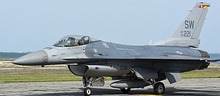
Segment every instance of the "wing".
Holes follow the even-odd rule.
[[[220,61],[220,58],[213,59],[209,58],[198,58],[194,57],[182,56],[168,56],[152,57],[106,57],[102,56],[104,57],[98,57],[84,58],[68,57],[64,57],[63,60],[83,60],[87,61],[102,60],[139,60],[137,61],[142,60],[151,62],[162,61],[172,62],[175,61],[190,62],[194,61],[207,62],[207,63],[211,62],[215,62]]]
[[[220,61],[220,58],[211,58],[207,59],[207,62],[216,62]]]

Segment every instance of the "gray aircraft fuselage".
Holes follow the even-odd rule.
[[[202,69],[206,68],[210,64],[206,62],[204,62],[191,60],[187,61],[182,60],[182,61],[171,59],[174,57],[179,59],[192,57],[193,58],[209,58],[209,56],[207,52],[195,49],[193,49],[185,47],[177,47],[157,46],[153,46],[149,45],[143,46],[134,46],[118,44],[108,42],[100,41],[100,40],[85,45],[68,47],[54,47],[56,46],[44,48],[43,50],[27,55],[22,58],[28,58],[29,60],[30,61],[24,60],[25,61],[27,65],[39,65],[62,64],[67,64],[76,63],[79,65],[99,65],[118,66],[120,71],[120,67],[125,67],[127,73],[130,73],[129,72],[132,67],[136,67],[136,66],[145,68],[154,69],[158,71],[159,72],[183,72],[198,69]],[[32,60],[36,58],[32,56],[32,55],[38,53],[42,53],[42,59],[34,60]],[[115,76],[117,75],[110,73],[112,74],[105,74],[103,75],[110,76]],[[21,59],[22,65],[26,65],[25,64]],[[157,58],[161,60],[157,62]],[[125,74],[124,72],[121,73]]]

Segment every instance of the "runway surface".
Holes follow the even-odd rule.
[[[81,96],[83,95],[83,91],[82,82],[78,81],[74,81],[72,82],[38,82],[18,83],[0,83],[0,95],[8,95],[12,96],[13,95],[34,96],[62,96]],[[163,81],[164,82],[166,87],[166,91],[164,95],[193,95],[202,96],[207,95],[220,96],[220,78],[208,78],[204,79],[184,79],[179,82],[173,84],[169,84],[167,80]],[[96,96],[100,95],[105,96],[115,95],[113,96],[128,96],[126,95],[135,96],[139,95],[143,96],[148,95],[153,95],[154,93],[152,87],[153,86],[148,86],[143,89],[132,89],[129,94],[122,94],[120,90],[112,88],[108,85],[113,81],[106,81],[106,83],[104,87],[94,88],[92,88],[92,95]]]

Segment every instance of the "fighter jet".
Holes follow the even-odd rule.
[[[35,66],[39,65],[42,66],[47,65],[62,64],[66,64],[71,72],[76,75],[83,77],[84,95],[88,96],[92,94],[91,87],[104,86],[106,76],[112,77],[114,81],[109,85],[114,88],[118,88],[124,93],[129,93],[130,89],[135,88],[143,88],[146,86],[152,85],[155,93],[158,94],[162,94],[165,92],[165,88],[164,84],[160,81],[167,79],[170,83],[174,83],[181,80],[181,72],[185,72],[193,70],[198,70],[207,68],[209,66],[210,62],[219,61],[219,59],[210,59],[208,52],[197,49],[200,43],[199,37],[210,3],[198,2],[193,8],[188,15],[174,33],[171,38],[161,41],[155,43],[151,45],[136,46],[119,44],[104,41],[95,39],[89,36],[75,35],[70,35],[63,38],[50,47],[47,47],[39,51],[34,52],[21,57],[12,62],[15,64],[31,66]]]

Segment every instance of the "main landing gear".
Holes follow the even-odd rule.
[[[163,83],[162,82],[158,82],[154,84],[153,87],[155,93],[159,95],[159,94],[163,94],[165,91],[165,87]]]
[[[165,87],[164,84],[162,82],[156,82],[155,80],[150,80],[146,82],[149,83],[149,85],[152,85],[155,93],[155,94],[158,94],[158,95],[163,94],[165,92]],[[131,88],[128,87],[128,88],[120,88],[121,92],[125,94],[128,94],[130,92]],[[132,88],[143,88],[143,86],[136,86],[136,87],[132,87]],[[131,86],[130,86],[131,87]]]
[[[159,95],[164,93],[165,91],[165,86],[162,82],[158,82],[154,79],[149,79],[151,80],[144,81],[146,82],[151,85],[152,85],[154,90],[155,94],[158,94]]]

